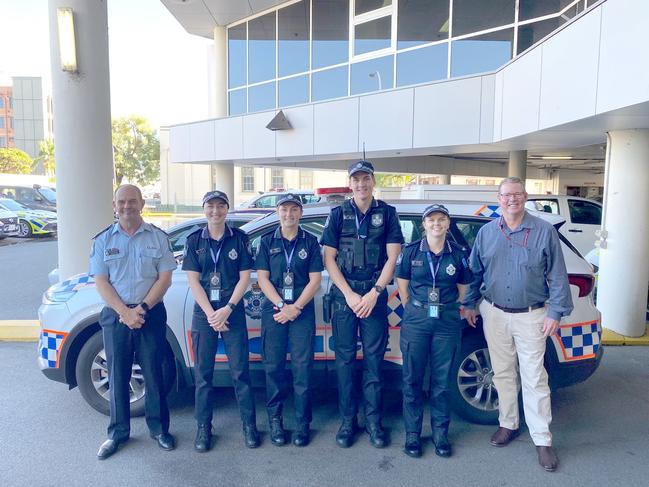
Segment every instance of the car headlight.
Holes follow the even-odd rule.
[[[64,291],[63,290],[57,291],[50,288],[45,293],[43,297],[43,304],[62,303],[66,302],[70,299],[75,295],[77,291],[71,290],[73,291],[68,290]]]

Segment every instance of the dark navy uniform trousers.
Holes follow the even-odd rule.
[[[262,312],[262,339],[263,361],[266,375],[267,411],[269,418],[281,416],[284,402],[288,394],[289,388],[289,382],[286,367],[286,355],[290,350],[291,365],[293,380],[294,403],[297,423],[307,425],[312,421],[312,406],[310,390],[314,351],[315,329],[315,311],[313,299],[308,303],[296,320],[284,324],[276,323],[272,316],[277,312],[267,299]]]
[[[449,376],[456,350],[460,342],[462,326],[459,313],[459,303],[453,303],[443,306],[440,319],[429,318],[426,305],[415,306],[411,299],[405,307],[400,336],[400,345],[403,361],[403,411],[406,433],[421,433],[424,408],[423,394],[422,390],[426,367],[430,362],[431,378],[431,426],[434,433],[446,433],[450,422],[449,391]]]
[[[202,310],[194,310],[192,325],[192,346],[195,362],[195,417],[198,424],[210,424],[213,416],[213,381],[215,357],[218,347],[219,333],[223,341],[241,417],[243,423],[249,425],[256,424],[256,417],[254,397],[250,379],[249,364],[249,348],[245,314],[242,303],[239,303],[228,319],[228,332],[217,332],[209,326],[207,318]]]
[[[110,411],[110,421],[107,434],[109,439],[127,439],[130,433],[130,401],[129,386],[134,356],[141,367],[145,385],[145,415],[147,424],[151,434],[156,435],[169,432],[169,409],[167,403],[162,371],[163,358],[168,348],[166,340],[166,325],[167,315],[163,303],[158,303],[146,313],[144,325],[138,329],[131,329],[119,321],[119,315],[111,308],[105,306],[101,312],[100,317],[109,375]]]
[[[340,416],[347,421],[353,419],[358,411],[358,398],[354,391],[354,366],[357,358],[358,338],[360,333],[363,352],[362,384],[365,408],[365,418],[368,423],[378,423],[381,418],[382,383],[381,370],[388,339],[387,300],[387,291],[381,293],[373,310],[367,318],[359,319],[346,304],[344,295],[333,285],[334,309],[332,323],[338,382]],[[359,281],[354,281],[351,286],[353,290],[362,296],[374,286],[373,280],[363,284]]]

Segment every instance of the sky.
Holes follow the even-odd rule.
[[[108,10],[109,50],[112,117],[120,117],[135,114],[145,116],[153,127],[198,120],[207,118],[207,50],[211,40],[188,34],[159,0],[107,0]],[[51,94],[48,11],[48,0],[0,0],[0,86],[5,85],[12,76],[39,76],[43,78],[45,95]]]

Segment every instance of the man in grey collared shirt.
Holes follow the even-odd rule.
[[[150,434],[163,450],[172,450],[176,442],[169,432],[169,412],[162,375],[162,359],[168,348],[166,340],[166,312],[162,299],[171,284],[171,274],[176,265],[166,233],[142,220],[141,213],[145,203],[138,187],[124,184],[115,191],[113,206],[119,220],[94,237],[89,273],[95,277],[97,290],[106,304],[101,312],[99,321],[102,329],[109,375],[111,420],[108,429],[108,438],[101,446],[97,454],[99,460],[104,460],[116,452],[120,445],[128,440],[130,433],[129,383],[131,376],[134,352],[142,369],[145,385],[145,415]]]
[[[537,450],[539,463],[547,471],[554,471],[559,463],[552,446],[552,438],[549,427],[552,418],[548,377],[543,363],[547,337],[555,333],[562,317],[571,313],[573,306],[565,264],[557,231],[550,223],[531,215],[524,210],[527,197],[523,181],[518,178],[507,178],[500,184],[498,197],[503,216],[482,227],[477,235],[470,258],[470,266],[474,276],[464,301],[466,318],[474,327],[477,313],[475,307],[481,297],[480,310],[494,374],[493,380],[499,396],[499,428],[491,438],[491,445],[503,447],[519,435],[518,391],[519,387],[517,363],[523,388],[523,400],[526,422]]]

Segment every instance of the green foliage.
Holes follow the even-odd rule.
[[[158,138],[145,118],[135,115],[112,120],[112,139],[114,151],[115,184],[119,186],[124,178],[143,186],[159,180],[160,171],[160,147]]]
[[[39,143],[39,154],[33,163],[37,163],[42,162],[45,172],[49,176],[54,176],[55,172],[55,163],[54,144],[53,139],[49,138],[44,140]]]
[[[399,174],[381,174],[375,173],[376,187],[401,187],[405,186],[414,180],[415,176],[411,175]]]
[[[19,149],[13,148],[0,148],[0,173],[19,174],[30,174],[32,168],[33,162],[29,155]]]

